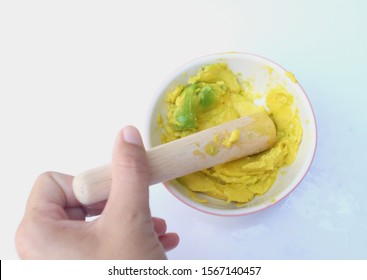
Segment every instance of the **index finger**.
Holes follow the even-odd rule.
[[[37,179],[34,185],[28,200],[27,207],[28,211],[38,211],[45,212],[48,216],[53,213],[57,214],[59,216],[63,211],[65,214],[65,209],[68,208],[80,207],[82,206],[78,201],[75,196],[72,190],[72,184],[73,176],[65,174],[54,172],[47,172],[40,175]]]

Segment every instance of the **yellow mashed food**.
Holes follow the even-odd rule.
[[[178,178],[178,182],[194,193],[199,192],[230,202],[246,203],[258,195],[266,193],[275,181],[281,167],[289,166],[295,159],[302,136],[302,127],[298,111],[294,109],[294,103],[293,96],[280,84],[274,87],[268,87],[265,96],[267,105],[256,105],[256,100],[260,97],[251,90],[251,83],[247,83],[247,87],[242,87],[235,74],[223,62],[202,67],[195,76],[190,77],[187,85],[179,85],[167,95],[168,111],[166,119],[161,116],[160,122],[164,130],[161,140],[165,143],[237,118],[259,112],[267,112],[274,122],[277,130],[277,141],[273,147],[261,153],[243,158]]]

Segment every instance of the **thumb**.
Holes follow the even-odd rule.
[[[105,209],[107,215],[108,217],[111,213],[119,218],[127,215],[131,216],[141,215],[145,216],[150,215],[149,204],[149,191],[148,187],[149,181],[149,171],[145,149],[139,132],[134,126],[127,126],[120,131],[116,139],[113,152],[112,163],[112,183],[111,190]]]

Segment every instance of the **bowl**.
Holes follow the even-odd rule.
[[[250,79],[254,81],[254,87],[259,94],[264,94],[266,87],[269,82],[282,83],[283,85],[294,98],[294,106],[298,109],[303,129],[303,134],[302,138],[295,161],[290,165],[281,169],[276,180],[272,186],[264,195],[258,196],[246,203],[240,206],[234,203],[228,203],[225,201],[200,194],[200,198],[205,198],[207,202],[203,203],[193,199],[191,193],[176,180],[163,183],[168,190],[179,200],[193,208],[209,214],[224,216],[235,216],[244,215],[257,212],[270,207],[284,198],[294,190],[300,183],[311,166],[316,149],[317,135],[315,118],[311,104],[305,92],[293,74],[285,69],[281,66],[263,57],[254,54],[230,52],[231,53],[221,53],[208,55],[194,60],[184,65],[172,73],[161,85],[158,89],[154,100],[152,104],[152,109],[149,116],[149,146],[152,147],[162,144],[160,138],[163,132],[162,128],[157,122],[159,114],[164,118],[167,112],[167,108],[166,99],[168,92],[172,91],[177,85],[182,85],[187,84],[188,78],[196,74],[201,67],[206,65],[220,62],[225,63],[235,73],[241,73],[238,79]]]

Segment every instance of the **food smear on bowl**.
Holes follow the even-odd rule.
[[[226,131],[221,132],[221,133],[214,136],[212,140],[207,143],[206,144],[204,148],[205,148],[205,153],[211,156],[214,156],[219,153],[220,147],[223,146],[227,148],[228,149],[232,147],[232,145],[240,139],[240,130],[238,129],[234,129],[230,134]],[[194,150],[197,151],[199,150]]]
[[[224,62],[203,66],[195,76],[190,77],[187,84],[178,86],[168,93],[166,100],[168,107],[167,116],[159,116],[159,122],[165,132],[160,136],[163,143],[169,142],[223,123],[258,112],[266,112],[273,120],[277,130],[277,139],[275,145],[271,148],[255,155],[249,156],[181,177],[176,180],[190,191],[194,193],[203,193],[209,196],[231,202],[242,204],[250,201],[256,196],[265,194],[274,183],[281,168],[288,166],[295,160],[299,145],[302,139],[302,126],[298,111],[294,105],[294,98],[282,84],[268,84],[264,95],[259,95],[251,86],[251,81],[247,81],[246,87],[242,87],[237,77]],[[236,140],[236,131],[227,138],[228,149]],[[215,154],[215,144],[205,150],[208,155]],[[205,200],[194,198],[196,201],[205,202]],[[258,101],[263,98],[262,106]]]

